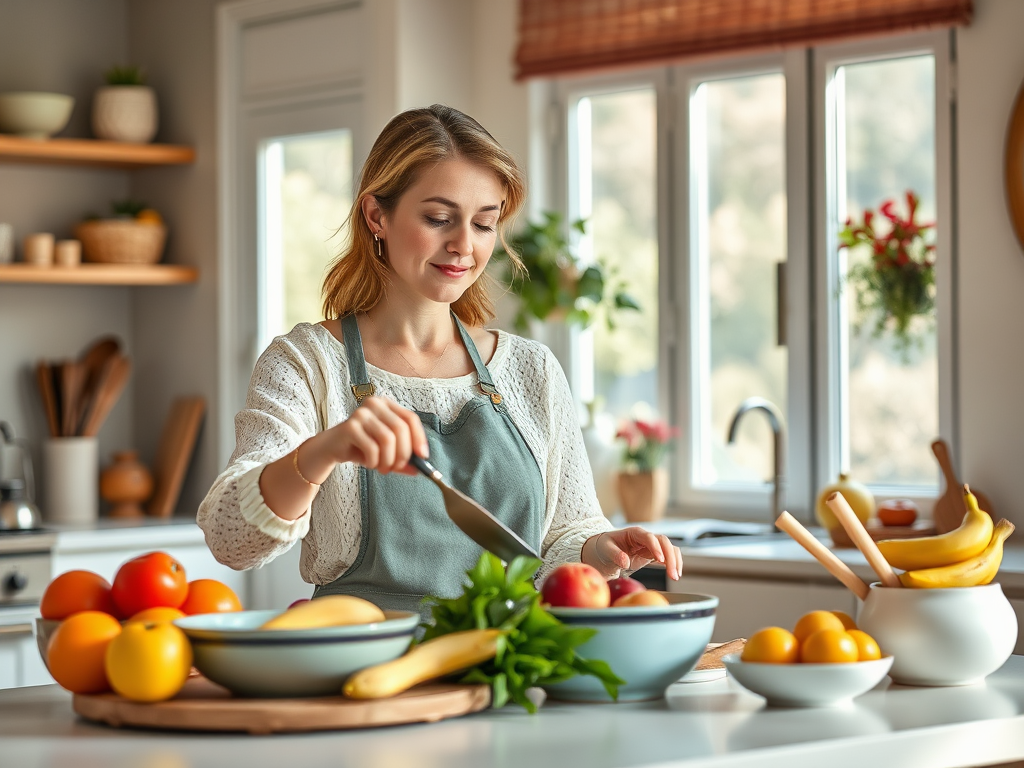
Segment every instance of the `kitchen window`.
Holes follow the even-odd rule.
[[[776,405],[784,421],[784,504],[809,521],[817,491],[844,470],[871,486],[876,495],[915,497],[925,509],[938,492],[939,473],[928,446],[934,437],[954,438],[950,157],[951,96],[949,35],[928,33],[639,71],[620,77],[560,78],[541,85],[562,128],[552,145],[557,173],[547,191],[571,215],[591,220],[580,254],[626,268],[645,310],[627,326],[578,334],[572,364],[581,402],[597,397],[620,418],[636,400],[647,400],[682,429],[682,438],[670,458],[674,500],[680,514],[768,520],[773,439],[767,420],[754,413],[741,420],[732,443],[727,439],[733,414],[745,397],[763,397]],[[870,319],[859,316],[845,270],[860,254],[839,249],[838,234],[847,218],[894,198],[900,212],[908,188],[920,197],[919,221],[936,221],[936,322],[916,327],[918,342],[904,354],[887,335],[872,337]]]

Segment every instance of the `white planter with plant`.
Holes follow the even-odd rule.
[[[148,143],[155,137],[158,126],[158,110],[155,92],[145,82],[144,74],[137,66],[115,67],[105,73],[106,86],[99,88],[94,95],[92,118],[93,133],[98,139],[134,143]]]

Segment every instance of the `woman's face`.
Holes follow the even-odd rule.
[[[487,168],[459,159],[451,159],[425,170],[417,181],[400,197],[393,212],[376,217],[369,214],[371,230],[377,232],[382,229],[387,258],[396,276],[396,287],[410,297],[419,296],[435,302],[450,304],[456,301],[483,272],[493,251],[504,191],[497,175]]]

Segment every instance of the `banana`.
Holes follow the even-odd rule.
[[[478,629],[451,633],[437,637],[415,646],[407,653],[395,660],[363,669],[350,676],[343,686],[344,695],[357,699],[378,699],[396,695],[422,682],[454,673],[492,658],[496,655],[498,638],[504,633],[499,629]]]
[[[369,601],[349,595],[329,595],[301,603],[272,618],[263,624],[259,629],[278,630],[287,630],[308,629],[357,624],[366,624],[385,620],[385,615],[381,609]]]
[[[988,584],[995,578],[1001,562],[1003,553],[1003,541],[1014,531],[1014,525],[1002,518],[995,526],[991,540],[987,547],[978,555],[961,562],[940,567],[909,571],[900,574],[899,578],[904,587],[929,588],[967,587]]]
[[[960,526],[944,534],[914,538],[881,540],[877,542],[878,549],[891,566],[907,571],[933,568],[954,564],[978,556],[988,545],[993,535],[993,522],[991,516],[979,508],[975,497],[965,484],[964,491],[967,511]]]

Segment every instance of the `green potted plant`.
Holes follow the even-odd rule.
[[[562,320],[567,323],[587,327],[592,323],[599,310],[603,309],[610,327],[614,327],[614,313],[618,310],[639,310],[639,305],[625,290],[625,282],[616,278],[602,263],[582,265],[564,231],[562,216],[556,212],[546,212],[542,223],[530,223],[511,238],[509,243],[521,262],[521,268],[499,244],[495,251],[495,258],[505,265],[504,281],[520,301],[514,321],[517,330],[524,333],[529,327],[530,320]],[[572,229],[581,234],[585,233],[585,220],[578,220],[571,223]]]
[[[157,102],[153,89],[146,85],[144,72],[137,66],[114,66],[103,75],[107,85],[97,90],[94,97],[92,113],[92,131],[98,139],[135,143],[149,143],[156,135],[158,124]]]
[[[905,218],[895,211],[895,200],[885,200],[878,209],[888,223],[880,228],[876,225],[877,218],[873,210],[865,210],[861,223],[848,219],[839,234],[839,248],[871,247],[870,260],[854,263],[847,272],[846,283],[855,290],[858,311],[874,318],[873,332],[876,337],[888,332],[893,335],[897,348],[905,355],[918,339],[913,328],[915,318],[934,320],[935,296],[935,245],[929,242],[929,232],[935,228],[935,223],[920,223],[915,220],[919,199],[913,191],[906,191],[906,201],[908,212]]]

